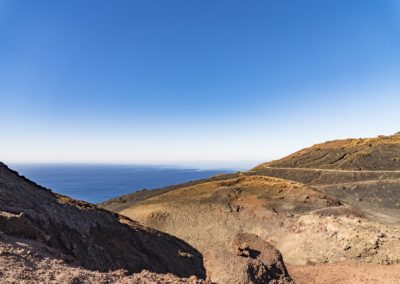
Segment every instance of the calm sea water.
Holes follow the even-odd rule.
[[[16,164],[11,167],[21,174],[41,185],[54,191],[73,198],[94,203],[98,203],[117,196],[137,191],[143,189],[153,189],[193,180],[205,178],[218,174],[233,172],[229,170],[204,170],[184,168],[160,166],[118,165],[28,165]]]

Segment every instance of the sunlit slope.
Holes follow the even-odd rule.
[[[360,170],[379,171],[400,171],[400,135],[394,135],[392,136],[380,136],[376,138],[337,140],[315,145],[311,147],[299,151],[282,159],[259,165],[253,170],[259,170],[266,167],[283,168],[298,168],[321,169],[344,170],[352,170],[356,171]]]

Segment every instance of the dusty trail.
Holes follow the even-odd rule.
[[[313,171],[332,172],[352,173],[400,173],[400,170],[352,170],[332,169],[310,168],[294,167],[278,167],[272,166],[274,167],[267,166],[263,166],[262,169],[270,169],[285,170],[304,171]]]

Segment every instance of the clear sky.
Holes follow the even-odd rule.
[[[253,164],[279,157],[315,143],[338,138],[375,136],[400,131],[400,0],[366,0],[277,0],[273,1],[197,0],[120,0],[116,1],[84,0],[0,0],[0,160],[7,162],[90,162],[113,163],[177,163],[212,164],[247,162]]]

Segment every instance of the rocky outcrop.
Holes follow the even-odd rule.
[[[3,233],[10,235],[17,236],[30,239],[45,241],[45,235],[42,231],[38,229],[38,227],[27,218],[24,212],[20,212],[19,215],[0,211],[0,227]]]
[[[194,275],[200,278],[206,277],[201,254],[195,249],[183,241],[172,236],[143,226],[127,218],[100,208],[91,204],[74,200],[64,196],[58,195],[20,176],[15,172],[7,168],[4,164],[0,164],[0,231],[7,235],[41,243],[54,250],[54,256],[90,270],[105,271],[124,269],[130,273],[139,272],[144,269],[158,273],[171,273],[180,277],[188,277]]]
[[[224,284],[232,283],[244,284],[255,283],[253,284],[272,283],[293,283],[284,264],[282,256],[278,250],[270,244],[262,240],[255,235],[251,234],[237,234],[228,250],[213,250],[206,253],[205,260],[209,279],[213,282]]]
[[[54,250],[40,242],[19,238],[11,237],[0,232],[0,283],[19,283],[24,284],[43,283],[56,284],[60,283],[71,284],[113,283],[124,284],[131,284],[135,283],[146,284],[157,284],[161,283],[178,284],[204,284],[207,282],[194,276],[187,278],[180,278],[170,273],[162,274],[144,270],[139,273],[131,274],[124,270],[120,270],[109,272],[101,272],[89,270],[67,262],[54,255]]]

